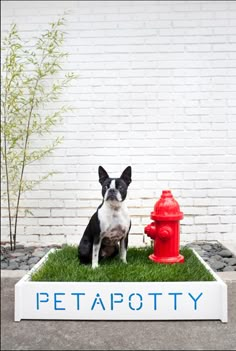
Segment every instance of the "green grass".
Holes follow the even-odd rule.
[[[97,269],[92,269],[90,265],[80,265],[77,255],[77,247],[68,245],[53,253],[50,253],[46,263],[35,273],[31,277],[31,281],[65,281],[70,282],[74,281],[101,282],[111,282],[120,281],[125,282],[129,281],[133,282],[174,281],[213,281],[215,279],[193,253],[191,249],[184,247],[179,251],[185,258],[185,262],[176,264],[161,264],[152,262],[148,257],[153,252],[153,248],[129,248],[127,254],[127,259],[128,265],[121,262],[118,257],[111,259],[102,261]]]

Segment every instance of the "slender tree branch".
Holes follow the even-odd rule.
[[[10,245],[12,251],[13,238],[12,233],[12,225],[11,206],[10,192],[9,181],[8,163],[7,156],[7,144],[6,133],[4,133],[4,160],[5,164],[6,180],[7,194],[8,212],[9,227],[10,235]],[[7,89],[5,93],[4,112],[4,124],[6,127],[7,121],[6,101],[7,99]]]
[[[11,204],[10,191],[9,172],[8,165],[7,152],[8,154],[7,145],[7,139],[6,132],[3,133],[4,141],[4,154],[3,154],[5,166],[6,180],[7,195],[8,213],[9,228],[10,240],[10,245],[11,251],[13,248],[13,242],[12,223]],[[8,95],[14,75],[13,74],[8,82],[8,72],[6,69],[6,73],[5,80],[6,82],[4,99],[3,108],[3,114],[4,126],[6,129],[7,123],[7,116],[8,116],[6,104],[7,104]]]

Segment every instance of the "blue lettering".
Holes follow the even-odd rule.
[[[81,295],[85,295],[85,293],[71,293],[71,295],[73,295],[77,296],[77,310],[80,310],[80,297]]]
[[[179,295],[183,295],[183,293],[177,293],[179,292],[175,293],[168,293],[168,295],[173,295],[174,297],[174,310],[178,309],[177,308],[177,296]]]
[[[195,299],[191,293],[188,293],[190,297],[191,297],[194,302],[194,310],[198,309],[197,308],[197,302],[199,298],[203,295],[202,291],[198,296],[197,299],[196,297]]]
[[[142,309],[143,305],[142,300],[142,295],[138,293],[132,293],[131,295],[130,293],[129,300],[129,308],[132,310],[138,310]],[[138,296],[139,298],[139,307],[135,308],[133,307],[131,301],[133,296]]]
[[[64,293],[54,293],[54,310],[65,310],[65,308],[61,307],[57,307],[57,304],[62,302],[62,300],[58,300],[57,297],[59,295],[63,296],[64,295],[66,294]]]
[[[111,310],[115,309],[114,308],[114,303],[122,303],[123,301],[123,294],[121,293],[112,293],[111,296]],[[116,296],[118,296],[121,298],[118,300],[114,300],[115,295]]]
[[[154,297],[154,310],[158,309],[157,308],[157,298],[158,294],[159,296],[163,294],[161,293],[148,293],[148,295],[153,295]]]
[[[91,308],[91,310],[93,310],[96,304],[101,305],[103,310],[105,310],[105,308],[102,300],[99,293],[97,293]]]
[[[40,302],[44,302],[45,303],[49,301],[49,294],[44,292],[40,293],[37,293],[36,296],[37,306],[37,310],[39,310],[39,304]],[[44,295],[46,298],[43,300],[42,300],[38,298],[42,295]]]

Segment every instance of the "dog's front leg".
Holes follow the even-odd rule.
[[[127,239],[126,237],[120,240],[120,259],[125,263],[127,263],[126,257],[127,251]]]
[[[101,245],[101,241],[100,239],[98,243],[93,243],[92,261],[92,267],[93,269],[98,267],[99,252]]]

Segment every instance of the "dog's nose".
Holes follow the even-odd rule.
[[[109,190],[109,194],[115,194],[116,193],[116,189],[112,189],[114,188],[110,189]]]

